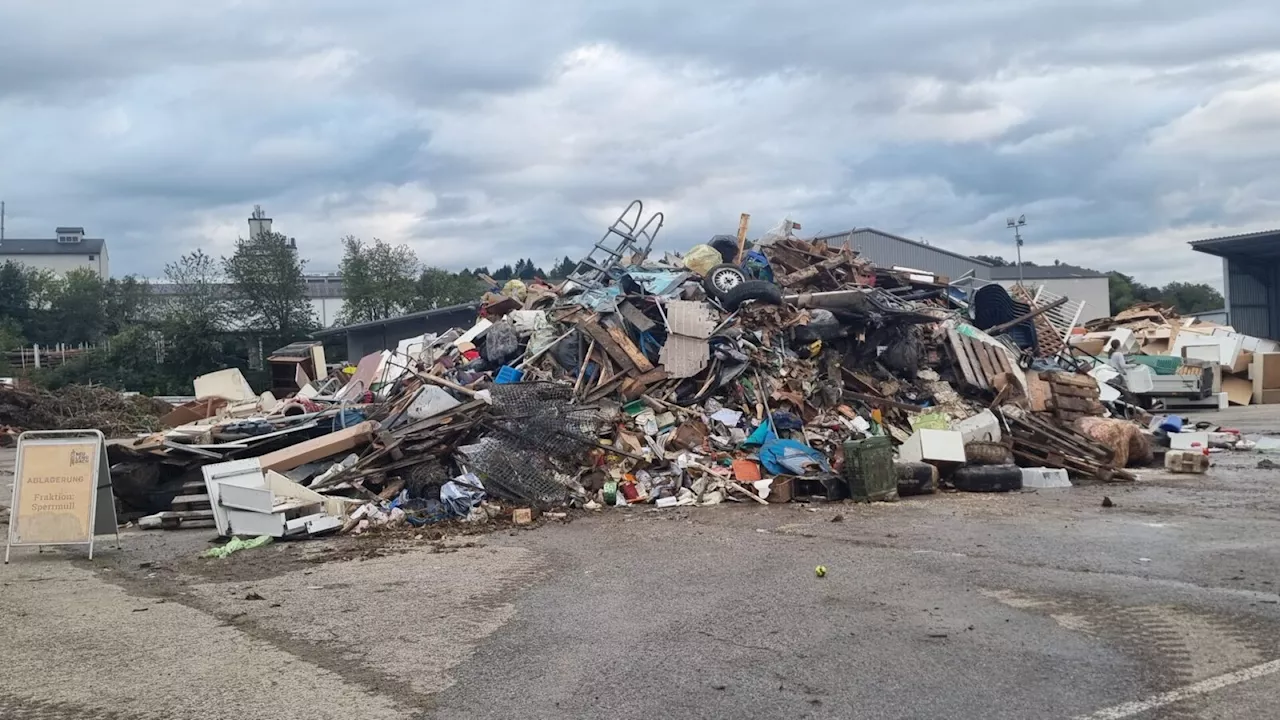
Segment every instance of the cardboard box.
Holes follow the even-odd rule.
[[[1266,390],[1262,391],[1260,399],[1260,404],[1280,404],[1280,389],[1274,390]]]
[[[1271,390],[1280,390],[1280,353],[1255,353],[1249,371],[1249,376],[1252,382],[1253,403],[1268,404],[1263,398],[1263,392]]]
[[[1233,374],[1247,374],[1249,368],[1253,361],[1254,353],[1249,351],[1243,351],[1238,354],[1235,364],[1229,367],[1224,367],[1224,370]]]
[[[1233,405],[1248,405],[1252,402],[1253,396],[1253,391],[1252,384],[1249,380],[1231,375],[1223,376],[1221,384],[1222,389],[1228,396],[1229,403]]]

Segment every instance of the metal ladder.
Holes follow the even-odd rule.
[[[654,213],[642,225],[643,203],[638,199],[632,201],[609,227],[590,253],[578,263],[572,275],[573,280],[584,285],[596,285],[602,283],[626,255],[647,255],[664,222],[664,215],[660,212]],[[615,247],[608,244],[612,235],[619,237]]]

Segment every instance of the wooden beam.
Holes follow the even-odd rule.
[[[607,355],[620,365],[624,371],[628,371],[636,367],[627,351],[619,345],[609,332],[599,325],[595,318],[589,318],[578,322],[578,327],[591,338],[605,351]],[[647,369],[652,369],[651,363]]]
[[[643,373],[655,369],[652,363],[622,328],[610,326],[605,330],[608,334],[619,346],[627,356],[636,369]]]
[[[735,257],[735,264],[741,264],[745,248],[745,242],[749,224],[750,216],[748,213],[741,213],[740,218],[737,235],[737,253]]]

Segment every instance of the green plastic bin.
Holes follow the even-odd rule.
[[[888,436],[875,436],[864,439],[846,441],[843,445],[844,458],[843,475],[849,490],[851,499],[864,502],[897,500],[898,496],[897,480],[892,443]]]

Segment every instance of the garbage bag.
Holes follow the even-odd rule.
[[[704,275],[712,268],[722,263],[723,259],[719,251],[707,244],[699,244],[692,248],[684,255],[683,262],[686,268],[700,275]]]
[[[441,486],[440,495],[440,502],[450,514],[459,517],[467,517],[473,508],[479,505],[485,497],[482,481],[471,472],[456,479],[463,484],[451,480]]]
[[[482,354],[485,360],[494,365],[505,364],[509,359],[514,358],[519,351],[519,337],[518,332],[513,324],[504,320],[492,325],[486,332],[484,337],[485,343]]]
[[[832,469],[825,455],[819,451],[798,441],[786,439],[777,439],[767,442],[758,452],[761,462],[769,472],[775,475],[787,474],[800,476],[813,474],[817,471],[831,473]]]
[[[501,290],[501,294],[523,303],[527,296],[527,286],[519,279],[514,278],[507,281],[503,286]]]

